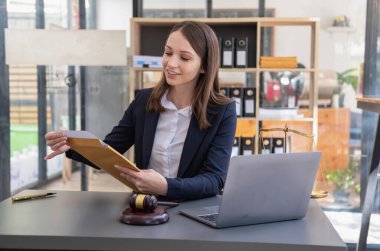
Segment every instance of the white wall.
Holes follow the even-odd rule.
[[[353,67],[359,67],[364,60],[365,25],[366,7],[366,1],[348,0],[336,0],[332,1],[324,0],[315,1],[311,0],[266,0],[266,8],[276,8],[276,17],[320,17],[319,64],[320,69],[332,69],[338,71]],[[355,32],[349,33],[332,33],[327,31],[327,28],[331,26],[335,16],[345,15],[351,20],[351,26],[355,28]],[[276,52],[284,52],[287,48],[291,47],[291,43],[276,43]],[[280,37],[281,41],[287,41],[286,33],[276,33],[276,40]],[[296,40],[302,40],[302,37],[297,37]]]
[[[97,11],[96,15],[97,19],[97,29],[104,30],[127,30],[127,47],[130,47],[130,21],[129,21],[132,16],[133,9],[132,8],[132,0],[97,0]]]

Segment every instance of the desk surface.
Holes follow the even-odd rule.
[[[100,250],[178,250],[182,251],[191,250],[296,250],[347,250],[346,246],[315,201],[311,201],[306,218],[299,220],[220,229],[214,229],[183,216],[178,213],[179,209],[217,204],[219,197],[215,197],[196,201],[182,203],[179,207],[169,209],[170,221],[165,224],[154,226],[130,226],[119,222],[119,217],[123,209],[128,206],[129,193],[91,192],[79,192],[57,191],[57,196],[50,198],[12,203],[11,198],[0,203],[0,249],[33,249]],[[46,191],[29,190],[24,192],[33,193]]]

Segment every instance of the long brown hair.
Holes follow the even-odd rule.
[[[199,128],[204,129],[210,126],[207,116],[208,108],[214,106],[225,105],[233,101],[232,100],[220,94],[220,89],[218,75],[219,62],[220,58],[219,51],[219,45],[218,40],[213,30],[205,23],[193,21],[185,21],[175,25],[170,32],[170,34],[176,31],[180,31],[189,42],[192,47],[201,59],[201,69],[204,69],[205,73],[200,74],[193,93],[192,102],[192,110],[199,123]],[[161,78],[157,85],[154,88],[147,104],[147,110],[159,113],[166,110],[161,104],[161,99],[165,92],[170,87],[166,81],[164,72]]]

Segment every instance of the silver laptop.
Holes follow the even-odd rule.
[[[314,182],[321,157],[321,152],[307,152],[303,153],[293,153],[264,155],[238,156],[232,157],[229,167],[223,194],[219,206],[186,209],[179,211],[184,215],[216,228],[220,228],[281,221],[297,219],[303,218],[306,214]]]

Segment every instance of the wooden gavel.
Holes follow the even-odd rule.
[[[156,209],[158,205],[172,207],[178,206],[180,204],[176,202],[164,201],[158,201],[156,197],[157,196],[144,194],[133,193],[130,198],[129,204],[131,209],[136,210],[134,211],[153,212],[155,208]]]

